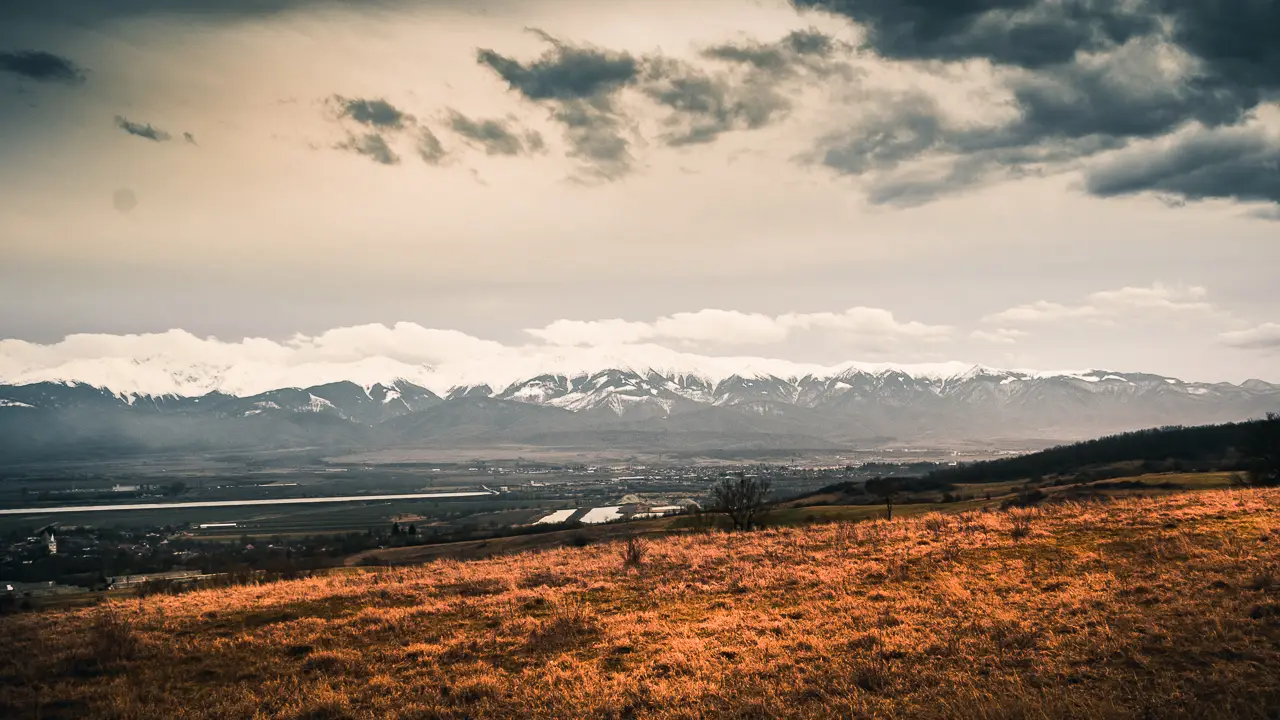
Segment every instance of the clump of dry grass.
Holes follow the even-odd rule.
[[[623,542],[621,552],[624,567],[634,568],[638,567],[642,564],[647,553],[647,543],[643,540],[634,536],[630,536]]]
[[[1010,511],[1010,517],[1011,527],[1009,533],[1010,537],[1014,540],[1021,540],[1030,536],[1032,529],[1032,516],[1030,511]]]
[[[551,652],[576,647],[589,642],[600,636],[602,627],[599,617],[586,603],[575,599],[562,599],[552,604],[549,614],[537,621],[529,637],[527,647],[540,652]]]
[[[90,615],[87,626],[87,641],[88,659],[102,667],[110,667],[131,659],[139,652],[140,641],[134,627],[134,621],[127,617],[119,604],[114,602],[108,602],[97,607]]]
[[[1280,716],[1280,605],[1275,595],[1280,556],[1280,490],[1250,488],[1093,503],[765,530],[749,534],[696,533],[646,541],[642,573],[628,572],[625,542],[410,568],[360,569],[273,584],[209,589],[96,608],[5,616],[0,625],[8,650],[1,662],[0,717],[295,717],[300,718],[453,717],[604,718],[770,717],[1126,718],[1131,717],[1264,718]]]

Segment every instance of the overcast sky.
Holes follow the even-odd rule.
[[[1195,380],[1280,379],[1280,2],[1276,0],[698,0],[417,0],[347,3],[294,0],[5,0],[0,10],[0,331],[9,356],[77,334],[150,334],[175,329],[232,343],[374,324],[454,330],[510,348],[660,346],[708,355],[748,355],[817,363],[961,361],[1016,368],[1097,368],[1165,373]],[[169,333],[131,343],[127,352],[166,352]]]

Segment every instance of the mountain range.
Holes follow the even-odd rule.
[[[1046,444],[1144,427],[1241,420],[1280,408],[1280,385],[1253,380],[1241,384],[1188,382],[1153,374],[1098,371],[1055,373],[944,366],[923,369],[846,367],[829,373],[790,377],[767,374],[729,374],[718,378],[694,372],[608,368],[572,374],[544,374],[499,387],[484,384],[456,386],[439,393],[403,379],[367,384],[343,381],[302,388],[286,387],[246,396],[212,392],[194,396],[133,392],[68,380],[0,386],[0,462],[171,452],[317,447],[335,451],[393,447],[513,444],[561,448],[680,450],[784,449],[826,450],[896,443],[944,447],[951,443],[1014,440]]]

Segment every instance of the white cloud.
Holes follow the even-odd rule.
[[[1280,323],[1267,322],[1247,329],[1225,332],[1218,337],[1223,344],[1233,347],[1245,349],[1271,350],[1280,349]]]
[[[1231,317],[1205,300],[1208,291],[1201,286],[1177,287],[1156,283],[1148,287],[1125,287],[1115,290],[1095,292],[1087,296],[1085,302],[1077,305],[1067,305],[1043,300],[1013,307],[984,317],[983,323],[1014,323],[1029,324],[1081,320],[1112,324],[1125,317],[1137,315],[1195,313],[1220,316],[1227,320]]]
[[[620,344],[640,342],[652,338],[654,333],[652,325],[641,322],[633,322],[620,319],[589,321],[565,320],[561,319],[539,329],[527,329],[526,332],[549,344],[567,346],[602,344]]]
[[[853,307],[841,313],[828,313],[790,314],[780,316],[779,321],[787,327],[806,330],[822,330],[846,333],[852,337],[915,340],[938,342],[950,340],[952,327],[943,325],[929,325],[916,321],[899,322],[891,312],[883,309],[863,307]]]
[[[1093,318],[1098,316],[1098,309],[1087,306],[1069,306],[1046,301],[1036,302],[1017,306],[983,318],[984,322],[999,323],[1026,323],[1049,322],[1067,319]]]
[[[573,340],[576,332],[612,332],[609,344],[582,346],[546,344],[512,346],[478,338],[457,331],[426,328],[413,323],[375,324],[333,329],[315,336],[297,335],[281,342],[260,338],[226,341],[213,337],[199,337],[181,330],[137,335],[79,334],[47,346],[15,339],[0,340],[0,384],[76,381],[121,392],[194,396],[216,391],[243,396],[284,387],[303,387],[346,380],[366,385],[403,378],[442,394],[457,385],[488,384],[497,389],[545,373],[575,374],[609,368],[653,369],[701,374],[714,382],[731,374],[771,374],[786,377],[831,373],[854,367],[875,371],[895,366],[931,375],[954,375],[970,367],[969,363],[942,363],[925,366],[854,363],[826,366],[757,357],[700,355],[641,341],[622,325],[607,321],[601,324],[561,322],[547,326],[561,329],[548,335]],[[762,337],[747,313],[716,326],[716,312],[667,317],[666,332],[678,332],[687,338],[708,337],[710,328],[726,327],[732,337]]]
[[[998,328],[992,331],[982,330],[975,330],[969,336],[974,339],[997,344],[1015,344],[1019,338],[1027,336],[1027,332],[1015,329],[1005,328]]]
[[[760,345],[782,343],[797,332],[819,332],[837,335],[856,347],[877,348],[908,342],[945,342],[951,338],[952,328],[944,325],[930,325],[916,321],[898,321],[890,311],[876,308],[854,307],[842,312],[788,313],[774,316],[717,309],[677,313],[649,322],[638,322],[616,319],[589,321],[560,320],[543,328],[525,330],[530,334],[550,344],[570,346],[599,346],[622,342],[670,342],[707,345]]]
[[[1207,295],[1205,288],[1197,286],[1182,288],[1176,288],[1157,283],[1149,287],[1127,287],[1117,290],[1095,292],[1088,297],[1092,305],[1106,312],[1116,312],[1128,309],[1151,309],[1178,312],[1190,311],[1197,312],[1214,312],[1213,306],[1203,300]]]
[[[767,315],[715,309],[706,309],[696,312],[683,312],[659,319],[653,323],[654,337],[696,343],[735,345],[754,345],[780,343],[786,339],[791,329],[785,320],[786,316],[772,317]]]

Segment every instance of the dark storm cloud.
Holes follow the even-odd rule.
[[[417,147],[419,155],[424,162],[433,165],[438,165],[444,161],[448,154],[438,137],[428,128],[421,128]]]
[[[1243,92],[1250,88],[1276,90],[1280,85],[1280,2],[1272,0],[1161,0],[1157,7],[1174,19],[1173,41],[1191,54],[1204,60],[1218,77],[1237,86]]]
[[[1049,3],[1038,0],[791,0],[799,9],[821,9],[847,17],[866,27],[866,46],[885,58],[902,59],[961,60],[981,57],[998,63],[1034,68],[1070,61],[1078,51],[1096,51],[1122,44],[1131,38],[1155,32],[1159,17],[1139,5],[1111,0],[1061,0]]]
[[[364,125],[383,130],[403,129],[407,124],[412,124],[415,119],[383,99],[346,98],[340,95],[334,95],[331,100],[336,105],[339,116],[347,118]]]
[[[774,84],[753,79],[737,83],[726,77],[714,76],[675,60],[654,62],[643,91],[655,102],[671,111],[666,123],[674,129],[665,138],[670,145],[678,146],[711,142],[723,133],[738,129],[758,129],[790,111],[790,102],[776,90]]]
[[[615,106],[615,97],[620,90],[638,82],[643,61],[627,53],[571,45],[541,31],[534,32],[552,47],[534,61],[522,62],[490,50],[479,50],[477,56],[478,62],[489,68],[511,88],[526,99],[550,107],[552,119],[563,126],[565,139],[569,146],[569,156],[580,161],[586,174],[592,178],[611,180],[625,176],[631,167],[630,143],[624,133],[628,121]]]
[[[0,20],[68,26],[94,26],[124,20],[160,15],[169,15],[217,21],[269,16],[294,10],[344,8],[364,10],[381,6],[408,5],[407,0],[389,0],[381,2],[374,0],[5,0],[0,13]],[[431,0],[438,5],[457,5],[447,0]]]
[[[1186,199],[1231,198],[1242,200],[1280,203],[1280,144],[1260,129],[1232,129],[1197,132],[1166,147],[1124,153],[1110,162],[1090,169],[1085,175],[1088,192],[1101,196],[1115,196],[1151,191],[1176,195]]]
[[[856,130],[837,140],[826,150],[822,160],[823,164],[840,172],[855,175],[879,169],[892,169],[927,152],[938,148],[944,141],[945,132],[941,110],[933,99],[920,94],[914,94],[899,98],[880,98],[874,105],[883,109],[880,114],[863,122]]]
[[[740,71],[727,73],[700,68],[685,62],[664,58],[650,58],[642,88],[647,96],[670,111],[666,124],[674,128],[664,138],[668,144],[677,146],[712,142],[725,132],[762,128],[785,117],[793,105],[783,91],[787,82],[804,73],[823,78],[836,73],[849,77],[852,73],[844,57],[847,47],[815,29],[793,32],[773,43],[753,41],[712,46],[701,53],[704,58],[730,64]]]
[[[533,31],[553,46],[535,61],[524,63],[487,49],[480,49],[477,54],[478,62],[490,68],[512,88],[531,100],[575,100],[604,97],[623,86],[635,81],[640,71],[640,62],[630,54],[587,47],[571,46],[541,31]]]
[[[347,140],[335,146],[339,149],[343,149],[368,158],[380,164],[389,166],[398,164],[400,160],[399,156],[391,149],[384,137],[376,133],[365,133],[357,136],[350,136]]]
[[[624,136],[625,129],[623,119],[606,108],[601,108],[587,101],[579,100],[560,103],[553,113],[553,119],[565,126],[565,136],[570,146],[569,156],[582,161],[588,177],[601,180],[613,180],[623,177],[630,171],[634,159],[630,152],[630,144]]]
[[[552,46],[536,60],[522,62],[490,50],[479,50],[477,58],[523,98],[550,107],[551,118],[563,126],[570,156],[581,161],[587,177],[610,180],[625,176],[633,164],[630,139],[634,124],[619,106],[620,92],[631,87],[666,111],[664,142],[674,146],[707,143],[732,130],[760,128],[786,115],[792,104],[780,90],[782,83],[802,73],[821,75],[849,71],[847,64],[835,56],[846,49],[832,38],[815,30],[795,31],[775,43],[747,42],[717,45],[703,50],[702,57],[720,64],[716,70],[704,69],[690,63],[657,55],[637,57],[627,53],[585,46],[575,46],[540,31],[533,31]]]
[[[1124,2],[1085,0],[791,0],[797,8],[825,10],[855,21],[865,29],[865,47],[888,59],[947,61],[977,58],[1021,70],[1006,77],[1019,116],[1004,127],[961,131],[947,128],[940,112],[902,106],[902,116],[860,127],[825,147],[823,162],[838,171],[852,174],[889,169],[928,152],[956,154],[954,172],[922,183],[932,193],[945,193],[1002,173],[1036,172],[1052,162],[1067,163],[1141,139],[1160,137],[1189,124],[1213,128],[1241,123],[1255,107],[1280,89],[1280,3],[1275,0],[1131,0]],[[1245,200],[1269,196],[1269,185],[1254,182],[1266,168],[1246,164],[1206,165],[1179,182],[1168,180],[1164,191],[1186,197],[1234,197]],[[1161,69],[1159,47],[1175,46],[1195,60],[1191,73],[1172,78]],[[905,196],[874,191],[872,196]],[[1184,162],[1206,156],[1192,153]]]
[[[844,64],[834,60],[839,52],[845,50],[844,46],[829,36],[816,30],[811,29],[793,32],[775,43],[765,43],[754,41],[716,45],[703,51],[703,56],[710,59],[746,65],[763,72],[781,75],[791,75],[801,70],[808,70],[825,73],[845,68]]]
[[[453,131],[467,140],[480,147],[489,155],[498,155],[513,156],[535,151],[541,148],[543,143],[540,135],[531,131],[522,136],[512,129],[507,121],[494,119],[474,120],[456,111],[450,111],[449,125]]]
[[[131,121],[121,116],[117,115],[114,119],[117,126],[128,134],[157,142],[169,141],[171,137],[169,133],[155,127],[148,123],[139,123]]]
[[[0,71],[8,72],[38,82],[57,82],[69,84],[78,84],[85,81],[85,72],[69,59],[48,52],[25,50],[12,52],[0,52]]]

